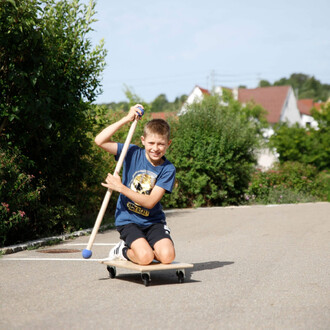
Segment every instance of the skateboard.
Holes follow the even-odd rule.
[[[141,274],[141,278],[145,286],[149,286],[151,279],[150,272],[154,271],[169,270],[171,269],[176,270],[176,274],[178,278],[179,283],[183,283],[185,278],[185,269],[189,268],[193,268],[193,264],[183,263],[177,262],[173,262],[170,264],[164,264],[155,261],[148,265],[139,265],[130,261],[114,260],[110,260],[106,259],[101,261],[101,263],[107,265],[107,269],[109,273],[110,278],[116,278],[116,268],[122,268],[140,272]]]

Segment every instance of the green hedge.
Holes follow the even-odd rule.
[[[179,117],[179,122],[172,122],[173,132],[173,142],[168,152],[168,158],[175,166],[177,170],[175,189],[172,194],[165,197],[164,204],[168,207],[190,207],[219,205],[238,204],[242,201],[243,193],[247,187],[256,161],[254,152],[258,145],[257,132],[259,128],[257,122],[249,117],[251,112],[244,109],[229,97],[226,105],[222,105],[219,96],[208,96],[200,103],[194,103],[186,114]]]
[[[329,192],[330,187],[329,173],[325,170],[319,173],[315,166],[307,165],[297,162],[284,162],[286,163],[274,165],[274,168],[264,172],[258,171],[253,174],[249,187],[245,195],[246,202],[250,203],[265,204],[275,204],[292,203],[307,202],[324,201],[329,200],[330,195]]]

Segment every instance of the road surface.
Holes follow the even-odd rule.
[[[111,245],[118,242],[119,235],[113,230],[98,234],[93,249],[93,257],[87,261],[81,258],[81,250],[87,246],[88,235],[59,245],[7,255],[0,258],[0,329],[305,329],[330,329],[330,203],[312,203],[296,205],[208,208],[169,211],[167,215],[177,253],[176,260],[194,264],[194,268],[188,272],[185,283],[179,285],[174,271],[152,273],[150,287],[143,286],[139,274],[119,269],[117,279],[110,279],[106,268],[96,260],[106,258]],[[73,253],[40,253],[44,250],[64,249],[73,250]]]

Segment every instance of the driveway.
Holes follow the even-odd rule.
[[[187,271],[185,283],[179,284],[174,270],[152,273],[149,288],[143,285],[139,274],[118,268],[116,279],[110,279],[107,270],[98,260],[106,258],[109,250],[118,240],[118,232],[111,230],[97,235],[93,249],[93,257],[88,260],[81,259],[81,251],[89,241],[87,236],[64,242],[59,245],[7,255],[0,258],[0,329],[305,329],[330,329],[330,202],[295,205],[207,208],[167,211],[167,216],[177,252],[177,260],[194,264],[194,268]]]

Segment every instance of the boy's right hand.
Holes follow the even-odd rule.
[[[144,108],[141,104],[137,104],[133,106],[132,106],[129,111],[128,115],[126,116],[129,120],[130,121],[134,121],[135,119],[140,120],[142,117],[143,113],[141,109],[139,109],[140,106],[143,110]]]

